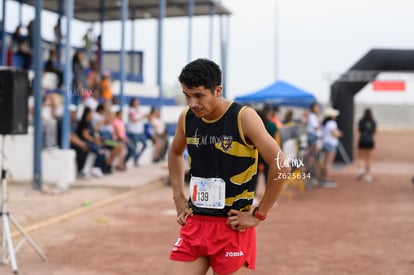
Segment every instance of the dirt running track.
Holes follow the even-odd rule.
[[[294,196],[290,201],[285,197],[281,198],[277,207],[273,209],[268,220],[258,227],[258,243],[257,270],[248,274],[266,275],[271,274],[301,274],[305,275],[322,274],[356,274],[367,275],[414,274],[414,186],[411,182],[411,178],[414,174],[414,132],[385,132],[379,134],[375,155],[374,174],[374,181],[370,183],[355,180],[355,166],[351,165],[335,171],[335,176],[340,185],[334,189],[314,188],[306,193],[293,190]],[[49,262],[43,262],[29,245],[25,244],[17,255],[19,274],[40,275],[105,275],[162,274],[167,262],[169,251],[177,236],[179,228],[175,221],[175,213],[173,207],[170,188],[166,186],[156,190],[131,197],[107,207],[92,211],[64,222],[58,223],[30,234],[42,248],[49,258]],[[12,274],[10,265],[0,266],[0,274]]]

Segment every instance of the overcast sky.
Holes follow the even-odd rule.
[[[410,0],[242,0],[223,0],[222,2],[232,13],[229,19],[228,37],[229,45],[226,94],[228,98],[251,92],[269,85],[278,78],[289,82],[315,94],[320,101],[325,102],[329,99],[329,91],[330,77],[347,69],[372,48],[396,48],[401,49],[414,48],[414,2]],[[181,69],[187,62],[188,19],[166,19],[164,25],[164,40],[163,57],[165,64],[163,71],[164,84],[174,85]],[[156,84],[156,20],[136,21],[136,34],[135,49],[144,51],[144,79],[147,84]],[[209,26],[210,22],[208,17],[200,17],[193,20],[193,45],[192,58],[209,57]],[[104,46],[114,50],[120,46],[119,37],[120,30],[118,24],[107,24],[104,33]],[[214,20],[213,59],[220,63],[219,32],[219,19]],[[51,39],[54,17],[45,14],[42,33],[44,38]],[[82,36],[89,24],[74,22],[73,40],[79,45]],[[32,18],[33,12],[25,8],[22,22],[26,24]],[[129,24],[127,34],[127,45],[131,45]],[[11,22],[7,30],[15,29]],[[95,30],[99,31],[99,25],[95,24]],[[16,4],[11,2],[8,6]]]

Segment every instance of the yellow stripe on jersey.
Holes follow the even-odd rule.
[[[229,197],[225,199],[225,204],[230,206],[233,205],[234,202],[239,200],[242,199],[249,200],[254,198],[255,193],[254,191],[248,192],[248,190],[244,190],[242,193],[234,197]]]
[[[215,144],[215,148],[227,154],[239,157],[252,157],[252,152],[256,151],[256,155],[257,154],[257,150],[251,147],[249,147],[243,144],[236,141],[232,141],[231,146],[227,147],[227,149],[222,148],[221,143],[219,143],[219,142]]]
[[[257,166],[258,168],[257,161],[255,163],[250,166],[245,170],[241,173],[238,174],[231,177],[230,180],[233,184],[240,185],[241,185],[252,180],[253,176],[255,176],[257,172]]]
[[[227,154],[239,157],[252,157],[257,160],[245,170],[243,172],[233,176],[230,179],[233,184],[241,185],[242,184],[250,181],[257,172],[258,165],[257,161],[258,155],[258,151],[239,142],[233,141],[231,145],[227,151],[222,148],[219,143],[215,145],[216,149],[220,150]]]

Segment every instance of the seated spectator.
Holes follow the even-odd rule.
[[[80,138],[83,141],[87,144],[88,150],[96,155],[96,159],[93,167],[91,171],[92,175],[96,177],[101,177],[103,174],[102,169],[105,163],[105,152],[103,146],[102,141],[100,137],[96,137],[94,131],[91,121],[92,121],[93,112],[90,108],[86,107],[83,112],[81,120],[80,120],[77,128],[76,133]]]
[[[81,139],[76,133],[77,128],[78,126],[78,122],[76,117],[77,109],[75,105],[70,105],[69,109],[70,111],[70,132],[69,136],[70,148],[74,150],[76,155],[76,161],[77,171],[78,177],[85,177],[82,171],[83,171],[84,166],[89,150],[86,142]],[[61,145],[62,137],[62,117],[58,121],[58,139],[57,139],[59,147],[62,148],[62,143]]]
[[[114,128],[114,136],[115,140],[123,144],[127,149],[127,153],[124,160],[124,163],[127,163],[130,157],[133,156],[134,152],[134,148],[131,142],[128,138],[126,134],[126,128],[124,123],[122,119],[122,112],[123,111],[119,110],[115,113],[115,117],[112,123],[112,124]]]
[[[97,90],[89,90],[89,95],[84,101],[84,106],[90,108],[95,112],[99,104],[100,104],[99,99],[99,91]]]
[[[93,113],[92,124],[95,130],[95,131],[99,131],[99,129],[105,122],[106,117],[109,115],[109,111],[108,113],[105,109],[105,107],[103,104],[99,104],[96,108],[95,112]]]
[[[41,118],[42,116],[43,137],[43,144],[44,148],[51,148],[57,146],[57,129],[56,110],[58,106],[58,103],[56,99],[53,94],[43,96],[43,101],[42,111]]]
[[[110,151],[110,154],[107,160],[109,166],[104,169],[107,171],[111,171],[115,160],[117,160],[116,170],[121,171],[126,170],[124,158],[125,145],[123,142],[119,142],[116,137],[113,123],[114,119],[114,114],[109,112],[105,117],[103,124],[99,128],[99,133],[102,138],[104,147]]]
[[[148,120],[151,126],[151,138],[154,143],[154,147],[153,162],[158,162],[164,160],[168,147],[169,142],[168,141],[168,135],[166,126],[164,122],[160,118],[160,112],[157,108],[153,107],[150,112]]]

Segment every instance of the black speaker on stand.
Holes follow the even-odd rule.
[[[2,145],[0,149],[1,161],[1,199],[0,216],[2,220],[1,257],[1,263],[5,264],[10,262],[14,273],[18,273],[16,254],[26,240],[44,261],[48,259],[34,241],[30,238],[8,210],[7,171],[5,168],[5,136],[10,135],[27,134],[28,130],[28,99],[30,87],[30,83],[27,71],[17,70],[10,68],[5,69],[0,69],[0,135],[2,135]],[[22,240],[14,247],[11,231],[11,225],[14,225],[22,236]]]
[[[28,99],[30,88],[30,84],[27,71],[11,69],[0,69],[0,135],[8,135],[27,134],[28,128]]]

